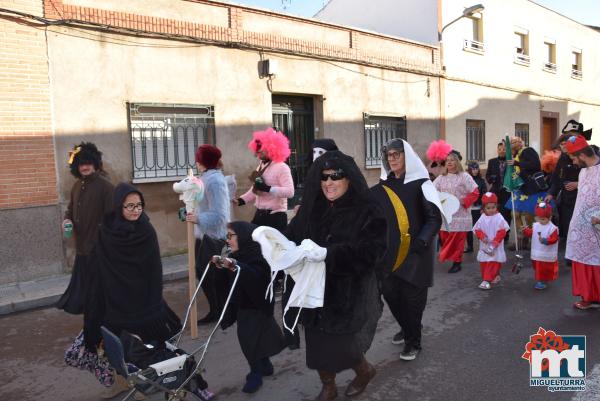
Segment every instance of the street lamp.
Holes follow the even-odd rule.
[[[476,13],[478,13],[484,10],[484,6],[481,4],[477,4],[470,7],[464,9],[462,15],[461,15],[444,26],[438,34],[438,40],[441,41],[442,39],[442,35],[445,29],[449,26],[461,19],[464,18],[473,16]]]
[[[438,33],[439,51],[440,64],[442,73],[439,84],[439,100],[440,114],[439,118],[440,126],[440,138],[445,140],[446,136],[445,106],[445,86],[444,81],[446,68],[444,64],[444,51],[442,39],[442,35],[445,29],[449,26],[461,19],[473,16],[474,14],[484,10],[484,6],[481,4],[477,4],[464,9],[462,15],[461,15],[444,26],[442,28]],[[438,12],[442,12],[440,8]]]

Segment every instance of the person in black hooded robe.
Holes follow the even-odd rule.
[[[91,254],[92,266],[92,276],[89,294],[86,298],[84,314],[84,342],[89,350],[95,351],[102,340],[100,327],[104,326],[123,339],[139,338],[142,343],[154,345],[152,352],[157,355],[166,350],[165,343],[181,330],[182,326],[179,318],[170,308],[163,297],[163,273],[159,245],[156,232],[144,210],[145,202],[142,194],[139,190],[127,183],[119,183],[114,191],[113,202],[113,210],[105,216],[97,242]],[[203,401],[211,400],[215,395],[207,389],[208,385],[198,373],[194,378],[193,393]],[[135,349],[126,347],[126,358],[135,354]],[[144,345],[137,349],[147,350]]]
[[[307,367],[318,371],[323,387],[316,400],[321,401],[332,400],[337,397],[336,374],[347,369],[354,369],[356,376],[346,389],[346,396],[354,396],[361,393],[375,374],[375,368],[365,360],[364,353],[368,347],[361,338],[370,313],[380,307],[378,296],[369,290],[376,285],[375,266],[385,247],[386,223],[376,203],[371,197],[366,181],[353,159],[339,151],[330,151],[317,158],[309,170],[305,182],[305,191],[302,204],[286,231],[286,237],[298,244],[308,238],[327,250],[325,262],[326,276],[323,308],[302,309],[301,321],[305,329]]]
[[[163,297],[162,274],[162,266],[157,235],[148,217],[144,212],[145,205],[143,195],[134,187],[126,183],[121,183],[115,188],[113,211],[106,216],[99,234],[98,241],[92,253],[95,275],[92,289],[87,299],[84,317],[84,336],[87,346],[93,349],[101,339],[100,326],[104,325],[118,336],[124,330],[139,336],[144,343],[162,344],[181,329],[180,319],[169,307]]]
[[[274,370],[273,366],[269,358],[279,353],[285,346],[284,336],[274,317],[274,303],[266,298],[266,291],[270,281],[271,273],[270,267],[262,255],[260,245],[252,239],[252,233],[258,226],[247,222],[238,221],[227,224],[227,241],[231,251],[228,259],[223,259],[217,256],[213,257],[213,263],[220,267],[224,267],[233,270],[236,264],[240,267],[240,275],[231,300],[221,325],[224,330],[237,321],[237,335],[243,353],[250,367],[250,372],[246,377],[246,382],[242,391],[249,393],[255,393],[262,384],[262,377],[272,375]],[[233,284],[234,273],[230,272],[230,277]]]

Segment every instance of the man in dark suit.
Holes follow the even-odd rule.
[[[498,208],[500,212],[509,225],[511,224],[511,210],[505,208],[505,204],[510,198],[510,193],[504,189],[503,184],[504,175],[506,168],[506,149],[504,143],[500,142],[497,146],[497,151],[498,157],[489,160],[485,177],[487,182],[491,186],[490,191],[496,195],[498,199]]]

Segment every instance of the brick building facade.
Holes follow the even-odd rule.
[[[83,140],[94,141],[103,152],[106,169],[112,181],[133,181],[145,194],[149,214],[157,230],[163,252],[178,252],[185,247],[185,230],[176,215],[180,205],[170,186],[193,159],[193,148],[200,142],[212,142],[224,150],[225,172],[236,174],[240,192],[249,188],[246,178],[256,162],[245,146],[254,130],[273,124],[289,135],[294,149],[292,165],[300,191],[306,151],[313,137],[333,137],[343,151],[353,155],[371,183],[378,178],[377,148],[389,135],[406,137],[422,152],[439,131],[439,53],[436,47],[342,26],[209,0],[158,0],[149,5],[143,0],[0,0],[0,26],[3,43],[0,58],[0,92],[0,152],[2,159],[0,179],[0,225],[9,238],[0,245],[0,283],[20,281],[67,271],[72,254],[72,244],[62,240],[59,226],[73,180],[66,165],[68,149]],[[235,210],[235,218],[248,218],[253,212],[249,206]],[[271,71],[263,69],[268,59]]]

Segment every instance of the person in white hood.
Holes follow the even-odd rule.
[[[404,360],[414,360],[421,349],[421,320],[427,301],[428,288],[433,286],[433,273],[435,246],[434,239],[442,223],[442,209],[438,194],[429,178],[428,171],[409,143],[401,139],[392,139],[382,149],[382,181],[371,189],[382,208],[388,224],[387,239],[387,252],[378,269],[381,286],[384,298],[401,329],[391,341],[395,344],[404,344],[404,348],[399,357]]]

